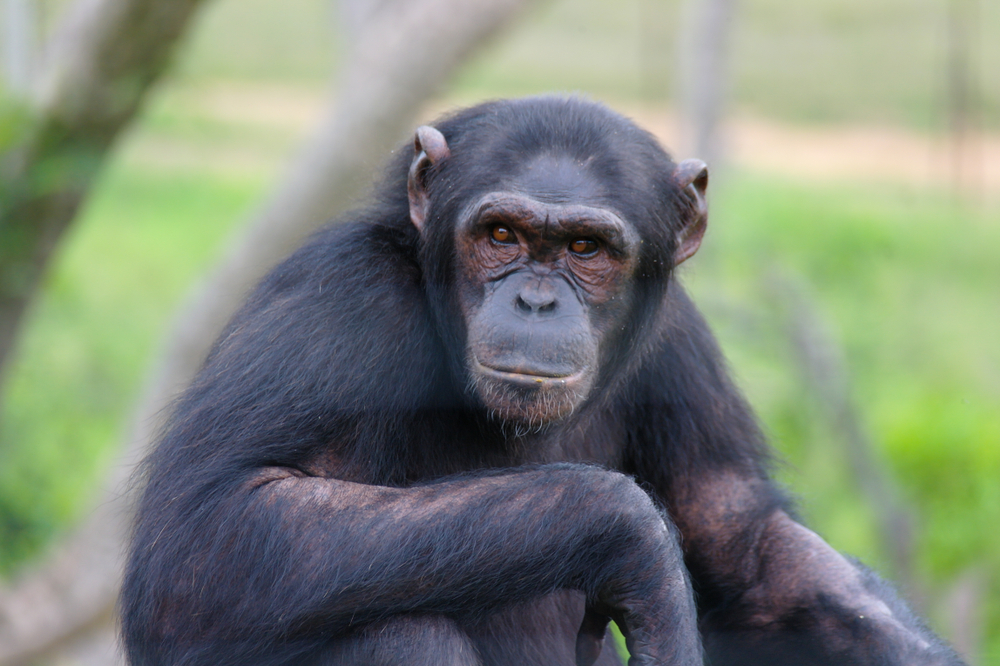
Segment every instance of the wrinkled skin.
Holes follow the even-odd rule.
[[[462,262],[459,283],[468,286],[460,292],[463,313],[468,323],[467,368],[478,396],[499,420],[540,426],[566,418],[589,397],[602,363],[601,347],[629,316],[629,288],[640,242],[633,229],[611,210],[572,202],[552,184],[546,189],[528,182],[513,192],[491,193],[474,204],[456,227],[456,242]],[[568,166],[558,162],[547,166],[558,174]],[[583,188],[572,181],[561,185],[570,192]],[[533,185],[533,194],[523,193]]]

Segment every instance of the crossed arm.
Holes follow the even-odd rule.
[[[923,625],[888,585],[868,570],[845,558],[809,529],[794,520],[771,499],[775,496],[767,481],[731,471],[722,471],[686,481],[672,499],[671,513],[682,534],[686,559],[701,599],[701,625],[707,654],[712,664],[765,664],[940,665],[961,665],[961,660]]]
[[[549,465],[536,468],[458,478],[402,489],[367,485],[305,475],[285,467],[259,470],[204,518],[195,550],[173,557],[180,565],[158,587],[161,616],[150,624],[173,632],[150,643],[172,653],[149,661],[183,662],[186,655],[224,651],[228,662],[235,651],[259,652],[261,642],[287,643],[318,634],[332,636],[376,619],[412,612],[437,612],[463,617],[565,588],[582,590],[588,598],[588,611],[576,646],[580,663],[596,658],[607,617],[617,621],[627,637],[635,665],[701,665],[702,657],[693,599],[675,529],[635,483],[623,475],[580,465]],[[211,584],[224,575],[227,585]]]
[[[463,617],[566,588],[584,591],[589,606],[577,642],[578,664],[589,665],[597,655],[607,618],[615,619],[626,635],[634,665],[703,663],[688,569],[698,590],[705,650],[712,664],[822,664],[954,666],[962,664],[877,577],[843,557],[775,504],[767,481],[725,470],[675,484],[667,503],[676,528],[629,477],[581,465],[548,465],[452,478],[403,490],[306,475],[290,468],[264,467],[197,508],[198,516],[164,513],[166,523],[140,528],[137,544],[149,591],[126,617],[149,632],[139,642],[153,663],[242,663],[269,645],[307,645],[317,636],[335,636],[371,621],[409,612],[437,612]],[[186,540],[171,520],[189,524]]]

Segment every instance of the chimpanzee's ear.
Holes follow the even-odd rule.
[[[690,212],[677,236],[677,247],[674,258],[674,266],[678,265],[693,255],[699,247],[707,226],[707,204],[705,196],[708,182],[708,167],[703,161],[696,159],[687,159],[678,164],[673,173],[672,178],[681,189],[691,205]]]
[[[444,136],[436,128],[429,126],[421,126],[416,131],[414,138],[414,156],[410,166],[407,185],[411,220],[419,231],[423,231],[423,226],[429,210],[429,200],[426,188],[426,178],[429,168],[450,157],[450,150]]]

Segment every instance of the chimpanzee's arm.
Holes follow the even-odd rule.
[[[923,625],[885,582],[866,569],[846,559],[813,532],[802,526],[769,499],[775,496],[767,481],[733,472],[713,472],[675,488],[672,512],[683,535],[686,557],[704,602],[702,621],[706,651],[712,664],[736,665],[740,664],[893,665],[959,665],[961,660]]]
[[[636,428],[622,466],[662,499],[681,534],[684,552],[697,597],[706,655],[713,666],[835,666],[960,666],[961,660],[912,613],[889,586],[868,570],[842,556],[815,534],[789,517],[787,502],[768,477],[769,452],[750,409],[731,382],[716,341],[681,287],[673,282],[662,328],[666,332],[656,360],[645,365],[640,403],[624,419],[625,427]]]
[[[308,651],[321,641],[367,622],[403,612],[438,612],[463,617],[561,588],[583,589],[593,612],[614,617],[628,634],[636,664],[702,664],[692,596],[673,526],[665,522],[646,494],[625,476],[584,466],[558,465],[477,477],[465,477],[404,489],[368,485],[311,476],[281,466],[257,470],[218,502],[208,496],[203,515],[187,517],[197,528],[164,522],[158,536],[142,525],[131,569],[145,579],[143,591],[126,593],[125,632],[135,663],[259,663],[279,645]],[[586,662],[589,636],[585,625],[578,648]],[[142,534],[161,541],[154,549]]]

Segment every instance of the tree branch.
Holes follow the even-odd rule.
[[[36,292],[53,251],[93,183],[117,134],[135,115],[149,87],[164,70],[172,50],[201,0],[78,0],[52,37],[44,70],[24,132],[9,146],[0,146],[0,260],[0,382],[27,304]]]
[[[770,291],[787,311],[787,334],[807,387],[820,404],[834,429],[846,444],[845,454],[851,471],[860,489],[876,512],[876,517],[898,579],[902,582],[916,602],[923,602],[923,595],[913,569],[915,534],[913,510],[902,499],[893,477],[878,452],[852,398],[849,378],[842,352],[811,298],[792,279],[774,274],[769,281]]]

